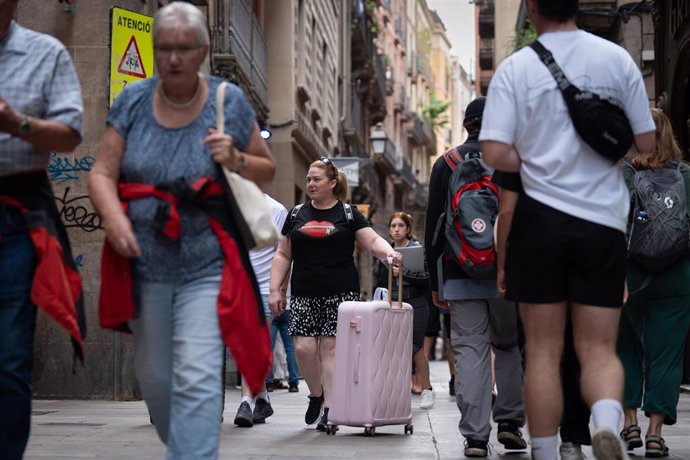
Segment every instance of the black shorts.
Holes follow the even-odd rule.
[[[428,321],[429,309],[427,305],[426,296],[419,296],[405,300],[413,307],[413,355],[423,348],[425,333]]]
[[[440,312],[438,307],[431,302],[429,305],[428,318],[425,333],[425,337],[437,337],[441,328],[440,317]]]
[[[506,298],[524,303],[554,303],[564,301],[602,307],[621,307],[626,269],[626,246],[624,232],[574,217],[550,207],[522,194],[518,201],[508,240],[506,254]]]

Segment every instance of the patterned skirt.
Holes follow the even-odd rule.
[[[335,336],[337,327],[337,316],[338,306],[345,301],[361,301],[359,292],[352,291],[330,296],[320,297],[312,297],[292,296],[290,300],[290,305],[291,313],[288,327],[289,335],[294,336],[316,337],[323,336]]]

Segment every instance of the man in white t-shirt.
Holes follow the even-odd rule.
[[[525,192],[518,201],[509,237],[506,258],[506,297],[519,302],[526,335],[526,359],[525,396],[533,459],[557,459],[557,432],[562,412],[562,400],[559,370],[566,316],[571,311],[577,354],[582,366],[582,392],[584,400],[591,406],[595,429],[593,448],[596,459],[627,459],[617,434],[622,408],[623,371],[615,351],[618,321],[624,296],[626,250],[624,234],[629,207],[629,195],[619,167],[592,150],[576,133],[563,98],[551,74],[531,48],[526,47],[506,59],[498,68],[489,87],[480,139],[485,162],[499,170],[520,172]],[[572,84],[610,98],[621,106],[629,118],[638,151],[651,151],[654,146],[654,126],[644,85],[639,69],[626,50],[610,42],[578,29],[575,22],[578,0],[526,0],[528,14],[539,35],[539,40],[550,52]]]
[[[265,423],[266,418],[270,417],[274,412],[271,405],[266,386],[256,397],[252,398],[250,391],[243,378],[242,381],[242,399],[234,421],[237,426],[244,427],[251,427],[255,424]],[[250,260],[259,288],[263,303],[266,320],[270,323],[272,319],[272,314],[268,306],[269,284],[271,265],[277,245],[271,247],[249,251]],[[264,192],[265,202],[271,214],[272,220],[278,230],[282,228],[287,216],[287,210],[283,205]],[[250,408],[254,402],[254,409]]]

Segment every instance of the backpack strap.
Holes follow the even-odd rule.
[[[343,202],[344,211],[345,213],[346,219],[348,223],[349,224],[354,222],[354,214],[352,208],[352,206],[348,203]]]
[[[459,164],[463,161],[463,159],[458,150],[459,147],[453,147],[447,151],[444,155],[444,159],[446,163],[450,168],[451,170],[455,170]]]
[[[299,212],[304,205],[304,203],[301,203],[294,206],[290,213],[290,229],[292,229],[294,225],[294,222]]]
[[[343,202],[343,206],[346,219],[349,225],[354,222],[354,215],[353,211],[352,206],[348,203]],[[290,214],[291,221],[295,219],[300,210],[304,205],[304,203],[300,203],[293,208]]]
[[[290,215],[290,219],[293,220],[295,219],[297,215],[300,210],[304,205],[304,203],[300,203],[293,208]]]

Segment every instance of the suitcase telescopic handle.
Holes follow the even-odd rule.
[[[402,294],[403,290],[403,276],[402,274],[403,270],[403,266],[402,261],[399,266],[398,279],[398,300],[399,308],[402,309],[403,307],[403,298]],[[392,295],[393,283],[393,264],[390,264],[388,268],[388,303],[393,307]]]

